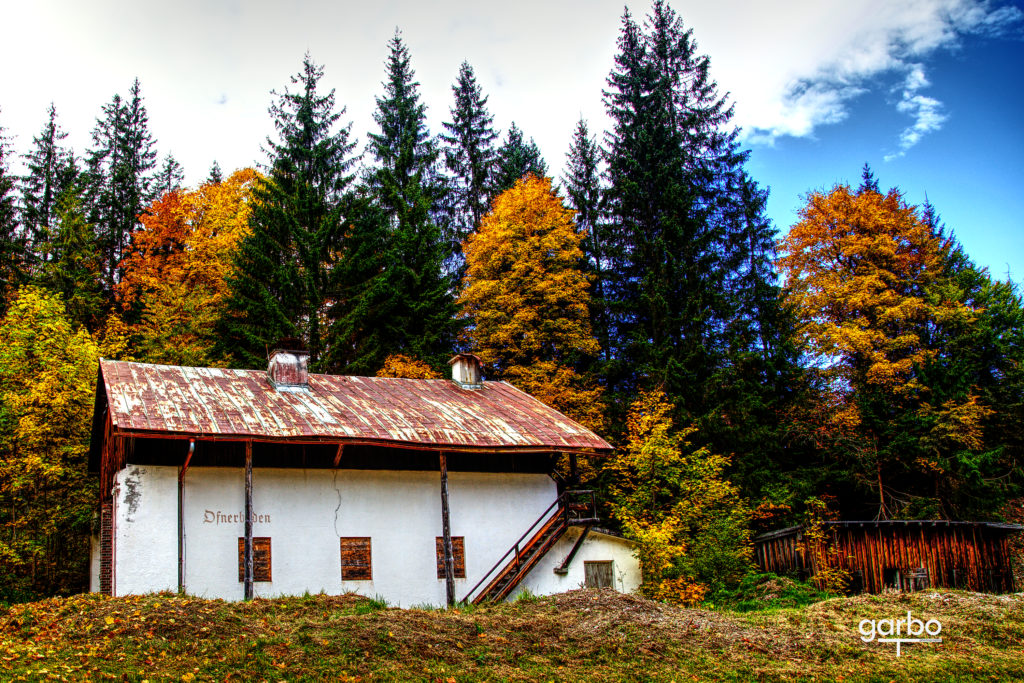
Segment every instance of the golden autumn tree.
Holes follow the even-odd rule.
[[[789,298],[802,313],[803,331],[812,351],[834,368],[834,373],[847,381],[901,393],[914,389],[913,368],[927,361],[933,353],[925,339],[928,322],[968,316],[970,311],[954,301],[929,301],[928,289],[942,273],[947,245],[894,188],[884,195],[868,187],[856,192],[841,184],[828,193],[811,193],[798,221],[781,242],[778,264],[786,279]]]
[[[427,363],[404,354],[392,354],[386,358],[384,364],[376,374],[377,377],[386,377],[416,379],[439,379],[443,377]]]
[[[22,287],[0,323],[0,597],[84,590],[89,538],[96,482],[88,476],[86,460],[97,371],[98,347],[86,330],[70,323],[60,296],[40,288]]]
[[[552,189],[550,179],[528,175],[494,199],[491,210],[465,242],[466,273],[458,303],[463,317],[468,321],[467,335],[473,349],[497,378],[506,380],[590,428],[601,429],[600,390],[593,379],[576,371],[578,361],[597,355],[598,345],[591,331],[588,314],[589,283],[581,267],[583,233],[574,226],[573,212],[565,207]]]
[[[726,587],[740,579],[750,568],[752,553],[748,523],[749,511],[740,497],[738,489],[723,476],[730,459],[711,453],[707,448],[694,448],[687,440],[696,428],[675,429],[670,416],[673,410],[663,391],[642,392],[628,411],[626,444],[615,453],[605,469],[611,480],[612,512],[628,535],[638,541],[644,583],[641,589],[649,597],[685,604],[697,603],[713,589]]]
[[[911,502],[925,496],[920,482],[934,482],[928,495],[935,503],[943,497],[938,494],[945,471],[937,450],[922,450],[922,446],[940,442],[953,459],[957,448],[963,453],[981,448],[980,425],[990,412],[969,389],[933,408],[935,382],[924,377],[945,351],[937,341],[944,330],[970,326],[978,311],[965,303],[962,295],[950,290],[949,273],[951,242],[894,188],[884,194],[869,182],[856,191],[840,184],[827,193],[811,193],[797,223],[781,242],[778,263],[788,294],[800,320],[800,329],[809,350],[816,356],[815,369],[822,379],[823,418],[842,458],[850,461],[853,479],[874,494],[879,517],[913,514]],[[939,514],[934,506],[922,515]]]
[[[125,275],[116,288],[123,307],[135,313],[137,321],[129,331],[138,340],[137,355],[145,361],[185,365],[217,364],[218,359],[210,357],[215,323],[220,316],[228,294],[226,278],[232,271],[232,257],[239,240],[247,233],[251,198],[250,191],[259,174],[251,169],[241,169],[219,183],[207,183],[193,191],[172,191],[155,201],[140,218],[143,228],[134,234],[132,251],[123,264]]]

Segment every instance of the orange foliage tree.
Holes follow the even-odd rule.
[[[252,187],[260,175],[252,169],[241,169],[220,183],[207,183],[193,191],[173,191],[154,202],[140,219],[144,227],[134,234],[133,250],[123,263],[124,277],[118,285],[117,294],[125,308],[135,314],[130,332],[137,341],[137,356],[144,361],[185,365],[218,364],[219,359],[210,357],[214,325],[222,310],[228,293],[226,277],[231,274],[233,254],[239,240],[247,233]]]
[[[553,192],[549,179],[528,175],[496,198],[476,233],[472,234],[465,242],[466,273],[458,303],[463,317],[468,321],[467,335],[473,349],[497,378],[505,379],[590,428],[599,430],[603,421],[600,399],[601,391],[592,377],[576,371],[579,361],[596,356],[599,348],[590,328],[588,280],[581,268],[583,254],[580,246],[586,234],[575,227],[572,213]]]
[[[926,291],[942,273],[947,245],[894,188],[884,195],[870,188],[854,192],[842,184],[828,193],[811,193],[798,221],[782,241],[778,263],[786,279],[789,297],[802,313],[803,329],[812,351],[833,368],[834,374],[848,382],[903,392],[914,388],[913,369],[930,358],[934,352],[925,342],[927,323],[969,316],[970,310],[955,301],[930,301]]]
[[[375,375],[379,377],[387,377],[417,379],[439,379],[443,377],[428,364],[404,354],[392,354],[386,358],[383,366]]]
[[[799,316],[803,338],[816,360],[812,365],[823,381],[820,420],[828,425],[824,440],[839,444],[854,463],[854,477],[875,494],[881,518],[906,513],[916,481],[932,479],[938,491],[942,468],[939,457],[919,451],[922,444],[939,443],[968,451],[981,449],[980,425],[989,411],[971,392],[955,401],[944,401],[940,409],[929,406],[930,388],[920,375],[943,350],[934,343],[940,329],[969,325],[977,312],[956,296],[936,295],[946,287],[951,242],[895,189],[885,194],[868,184],[855,191],[840,184],[827,193],[811,193],[797,223],[781,242],[778,264],[786,282],[787,293]]]

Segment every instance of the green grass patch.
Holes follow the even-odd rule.
[[[16,605],[0,611],[0,680],[256,681],[303,680],[547,681],[816,680],[879,681],[902,680],[1024,680],[1024,595],[994,596],[951,591],[927,591],[910,595],[862,596],[809,601],[806,590],[764,578],[738,591],[726,609],[683,609],[609,591],[579,591],[468,609],[400,609],[364,597],[315,595],[238,604],[169,594],[109,598],[86,595]],[[904,617],[909,610],[916,617],[941,620],[943,643],[906,645],[898,659],[892,644],[862,642],[857,628],[861,620]],[[751,609],[757,601],[769,608]]]

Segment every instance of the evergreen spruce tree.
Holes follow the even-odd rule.
[[[865,163],[862,169],[862,181],[857,192],[870,191],[881,193],[879,184],[868,163]]]
[[[487,97],[483,95],[471,66],[464,60],[452,89],[455,101],[450,111],[452,121],[442,124],[447,133],[440,136],[445,144],[445,165],[454,178],[452,197],[453,231],[446,239],[453,254],[461,254],[461,246],[466,237],[478,227],[483,216],[488,210],[490,194],[490,177],[496,154],[494,144],[499,135],[493,128],[493,118],[487,109]]]
[[[0,309],[6,310],[7,304],[17,287],[23,282],[25,274],[25,246],[19,223],[15,192],[15,177],[9,173],[10,146],[4,128],[0,125]]]
[[[165,158],[160,170],[155,179],[154,186],[156,198],[173,191],[181,189],[184,178],[184,171],[182,167],[172,154],[168,154]]]
[[[656,0],[643,29],[625,12],[615,66],[609,77],[604,101],[614,127],[606,137],[608,231],[606,293],[611,358],[605,375],[622,408],[640,384],[661,385],[687,421],[716,413],[741,399],[722,395],[718,374],[735,363],[739,354],[763,354],[765,344],[755,318],[769,313],[749,309],[754,298],[768,307],[770,299],[758,283],[771,281],[771,229],[763,217],[763,195],[742,172],[746,155],[739,150],[735,130],[729,127],[732,111],[710,76],[709,58],[699,55],[691,33],[665,2]]]
[[[298,338],[309,349],[311,367],[321,370],[329,350],[322,325],[330,300],[330,274],[336,255],[340,252],[343,230],[352,223],[351,172],[353,143],[349,138],[351,126],[335,127],[345,110],[336,111],[334,90],[324,95],[317,89],[324,70],[306,54],[301,71],[290,79],[297,91],[271,92],[277,98],[270,108],[278,139],[267,138],[268,174],[254,187],[249,236],[240,242],[233,275],[227,279],[231,292],[227,306],[230,312],[219,322],[219,343],[214,352],[240,367],[259,367],[266,363],[267,353],[285,338]]]
[[[218,184],[224,181],[221,168],[216,160],[215,160],[210,168],[209,175],[206,182],[210,184]]]
[[[491,186],[491,194],[492,198],[513,187],[517,182],[528,174],[532,174],[540,178],[547,176],[547,165],[542,157],[538,147],[531,137],[528,143],[524,139],[522,132],[513,121],[502,145],[497,151]]]
[[[366,177],[368,193],[381,213],[350,232],[350,248],[361,255],[348,254],[334,280],[343,293],[332,314],[335,320],[331,335],[345,342],[337,344],[330,364],[347,372],[372,374],[381,368],[389,355],[401,353],[439,366],[454,347],[455,308],[450,279],[442,272],[446,254],[441,231],[433,217],[433,209],[443,198],[445,188],[437,170],[439,151],[425,125],[425,105],[421,103],[407,48],[397,33],[391,40],[383,97],[378,97],[374,117],[380,132],[370,134],[368,149],[377,164]],[[368,243],[378,245],[376,255],[365,249]]]
[[[74,173],[68,174],[68,167],[73,165],[73,154],[60,145],[67,135],[59,126],[55,107],[51,102],[46,123],[38,136],[33,138],[33,150],[24,157],[28,173],[22,179],[22,224],[27,243],[27,257],[35,264],[45,260],[49,251],[49,243],[55,233],[54,224],[58,199],[74,180]]]
[[[581,118],[576,127],[567,157],[567,165],[562,179],[568,202],[575,211],[575,224],[586,233],[582,246],[586,260],[586,268],[591,277],[591,327],[602,348],[606,360],[609,343],[604,278],[608,260],[606,252],[609,238],[601,214],[601,192],[599,164],[601,157],[601,151],[595,138],[591,137],[586,122]]]
[[[92,132],[93,146],[86,155],[86,200],[89,222],[96,227],[103,255],[104,292],[112,304],[114,286],[120,279],[120,263],[130,245],[131,235],[139,227],[137,217],[154,198],[151,172],[156,164],[155,143],[148,129],[148,115],[142,100],[139,81],[135,79],[127,101],[115,94],[110,103],[103,107],[103,113]]]

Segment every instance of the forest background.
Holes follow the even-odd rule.
[[[720,93],[692,34],[667,3],[657,0],[643,20],[624,13],[603,99],[611,127],[598,133],[579,120],[562,177],[552,180],[540,149],[515,123],[501,135],[469,62],[459,70],[443,131],[429,132],[409,49],[396,31],[366,146],[359,146],[333,92],[319,88],[324,69],[307,54],[291,82],[272,94],[266,165],[226,173],[215,163],[206,182],[189,189],[172,154],[159,159],[139,81],[102,108],[85,151],[69,149],[54,107],[23,157],[27,172],[11,175],[16,151],[0,132],[0,600],[84,590],[88,540],[95,523],[96,483],[85,471],[98,357],[175,364],[259,368],[282,338],[301,339],[317,372],[439,378],[455,349],[481,356],[488,379],[509,381],[599,433],[616,447],[613,456],[581,463],[583,484],[600,490],[606,519],[640,543],[646,595],[691,603],[737,583],[751,568],[751,537],[758,531],[825,517],[985,519],[1019,518],[1024,387],[1024,309],[1017,286],[975,265],[929,203],[915,207],[864,168],[860,185],[809,192],[797,222],[781,240],[765,213],[766,191],[749,175],[728,99]]]

